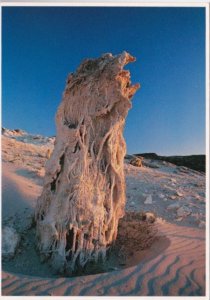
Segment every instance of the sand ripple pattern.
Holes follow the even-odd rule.
[[[124,270],[101,274],[70,278],[39,278],[2,272],[2,295],[35,295],[39,296],[44,295],[65,296],[69,295],[74,296],[98,296],[155,296],[205,296],[205,233],[203,229],[197,229],[164,223],[159,225],[161,234],[170,239],[170,246],[160,253],[156,253],[152,259],[146,262],[143,262],[133,267]]]

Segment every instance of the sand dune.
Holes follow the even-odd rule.
[[[3,170],[2,185],[2,206],[3,216],[10,216],[14,214],[14,211],[19,212],[24,209],[28,207],[31,211],[35,205],[37,197],[41,191],[41,186],[38,186],[33,180],[22,175],[19,168],[15,168],[7,164],[3,163],[2,166]]]
[[[158,222],[159,234],[168,238],[169,244],[167,248],[159,253],[158,244],[152,246],[149,251],[154,257],[146,262],[144,261],[136,266],[124,270],[94,275],[84,276],[73,278],[67,278],[45,279],[19,275],[3,272],[2,281],[3,295],[82,295],[80,296],[88,295],[133,296],[139,295],[143,296],[180,295],[196,296],[205,295],[205,246],[205,235],[202,229],[189,228]],[[162,243],[160,238],[159,246]]]
[[[106,296],[201,296],[205,295],[205,228],[199,228],[200,220],[205,220],[205,175],[185,169],[184,172],[173,165],[160,165],[158,169],[148,168],[139,168],[126,164],[125,168],[127,185],[127,212],[132,210],[139,211],[143,210],[156,212],[157,218],[155,225],[158,231],[157,237],[151,247],[138,252],[136,264],[128,263],[131,267],[110,272],[93,275],[67,278],[50,275],[50,269],[40,264],[39,257],[35,257],[35,251],[24,255],[25,265],[21,266],[24,261],[18,260],[19,254],[11,261],[3,263],[2,280],[2,295],[25,296],[35,295],[76,296]],[[30,144],[29,140],[22,141],[4,137],[2,146],[3,150],[3,177],[2,184],[3,192],[2,196],[3,220],[3,225],[20,226],[16,228],[21,236],[29,226],[27,222],[33,212],[37,197],[41,193],[42,185],[43,168],[46,160],[45,153],[52,144],[42,143]],[[185,206],[190,207],[190,214],[178,218],[176,211],[166,209],[174,202],[180,203],[180,207]],[[150,202],[146,205],[144,200],[149,198]],[[31,259],[31,264],[26,265]],[[26,272],[27,268],[31,269]]]

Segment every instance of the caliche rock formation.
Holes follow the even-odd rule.
[[[131,106],[131,98],[139,87],[139,84],[131,85],[129,71],[122,69],[127,63],[135,61],[134,57],[125,52],[117,56],[106,54],[97,59],[89,59],[84,61],[75,72],[69,75],[61,104],[58,109],[56,118],[57,134],[54,150],[46,165],[46,173],[43,191],[37,203],[36,213],[38,248],[44,259],[49,259],[54,269],[60,272],[66,271],[70,273],[84,267],[86,263],[93,260],[104,259],[107,249],[116,239],[119,218],[124,215],[125,197],[125,186],[123,166],[126,147],[123,135],[123,130],[126,116]]]

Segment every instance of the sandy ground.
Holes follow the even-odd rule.
[[[80,296],[84,295],[135,296],[156,296],[165,295],[172,296],[181,295],[186,296],[205,295],[205,281],[204,277],[205,273],[205,255],[204,250],[205,236],[203,231],[199,229],[193,229],[166,223],[159,223],[159,233],[164,237],[157,244],[153,244],[147,252],[148,257],[137,265],[123,270],[100,274],[70,278],[43,278],[3,272],[2,277],[3,295],[63,295]]]
[[[47,157],[47,151],[53,148],[54,139],[30,135],[26,133],[7,131],[2,138],[2,218],[3,226],[14,227],[21,239],[20,244],[13,259],[3,261],[2,268],[2,295],[92,295],[126,296],[166,295],[171,296],[181,295],[196,296],[205,295],[205,176],[201,173],[167,163],[146,160],[150,167],[137,168],[125,162],[125,168],[127,191],[127,199],[126,212],[152,212],[156,214],[156,222],[152,224],[142,223],[135,220],[127,225],[125,229],[121,228],[121,233],[127,231],[134,236],[129,242],[129,237],[124,236],[124,251],[126,255],[124,261],[115,262],[111,261],[105,273],[67,278],[51,274],[50,268],[45,264],[41,264],[38,256],[34,248],[35,240],[35,230],[33,226],[33,213],[37,197],[41,192],[44,173],[44,167]],[[152,238],[145,249],[141,247],[142,228],[151,228]],[[131,243],[131,247],[127,246]]]

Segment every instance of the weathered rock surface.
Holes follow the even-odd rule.
[[[131,159],[130,164],[137,167],[142,167],[142,158],[139,157],[135,157]]]
[[[150,223],[154,223],[156,219],[156,217],[154,213],[152,212],[147,212],[145,213],[146,217],[146,220]]]
[[[153,203],[152,196],[153,195],[149,195],[146,197],[146,201],[145,199],[144,204],[152,204]]]
[[[177,202],[175,203],[170,204],[167,208],[167,210],[171,211],[175,211],[180,208],[180,203]]]
[[[179,208],[178,208],[177,212],[177,216],[180,217],[185,217],[191,214],[192,210],[188,207],[187,206],[183,206]]]
[[[123,217],[125,204],[125,183],[123,166],[126,147],[123,135],[123,130],[126,116],[131,106],[131,98],[139,87],[139,84],[131,86],[129,71],[122,69],[127,63],[135,61],[134,57],[125,52],[117,56],[106,54],[99,58],[85,60],[79,67],[76,72],[69,75],[61,104],[58,109],[56,118],[57,132],[55,148],[46,165],[45,183],[42,194],[38,200],[36,212],[38,247],[44,259],[49,259],[54,269],[61,272],[66,271],[70,273],[78,268],[84,267],[89,260],[96,261],[100,258],[104,258],[107,249],[116,239],[119,218]]]

